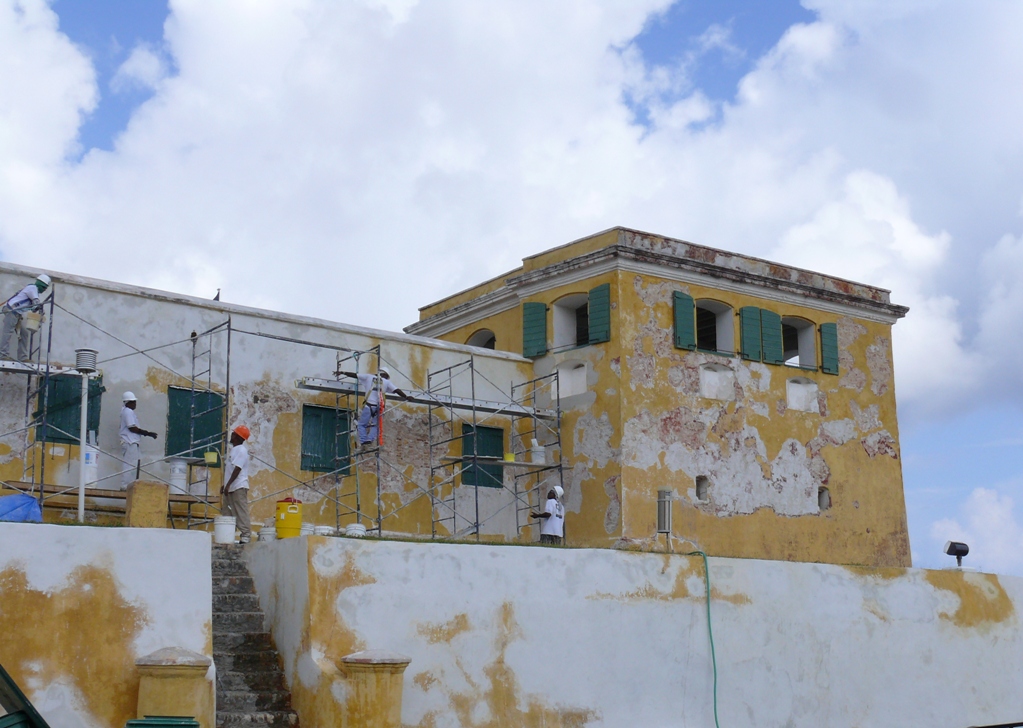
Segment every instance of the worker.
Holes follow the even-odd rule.
[[[227,473],[229,477],[221,488],[222,502],[222,513],[229,516],[234,516],[239,533],[239,542],[243,544],[249,543],[251,538],[251,528],[248,497],[249,493],[248,473],[249,469],[249,452],[245,444],[250,436],[250,429],[244,425],[239,425],[231,432],[230,439],[231,450],[228,459]]]
[[[541,534],[539,543],[552,544],[562,544],[564,532],[564,520],[565,512],[564,507],[560,500],[565,492],[561,486],[555,486],[547,492],[547,499],[543,512],[530,512],[531,518],[542,519],[540,527]]]
[[[380,410],[380,391],[385,395],[395,393],[403,401],[407,399],[407,395],[390,380],[390,371],[384,367],[380,367],[377,375],[365,374],[359,374],[352,372],[340,372],[340,374],[358,379],[358,391],[365,393],[364,406],[360,414],[357,426],[357,430],[361,448],[367,448],[377,440],[378,421]]]
[[[140,428],[136,412],[137,402],[135,395],[130,391],[125,391],[122,396],[123,407],[121,413],[119,435],[122,446],[122,459],[125,469],[122,476],[122,489],[126,489],[137,478],[140,467],[140,441],[143,436],[157,439],[157,433]]]
[[[23,314],[33,311],[41,311],[40,295],[50,287],[51,280],[48,275],[41,273],[36,278],[34,282],[27,285],[3,304],[2,309],[4,316],[2,334],[0,334],[0,359],[6,360],[10,359],[9,349],[10,339],[15,330],[19,330],[17,361],[23,362],[30,356],[29,347],[31,332],[23,323]]]

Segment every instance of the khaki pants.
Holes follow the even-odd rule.
[[[236,526],[240,533],[241,541],[248,541],[251,537],[251,530],[248,497],[248,488],[240,488],[224,495],[221,512],[225,515],[236,517]]]

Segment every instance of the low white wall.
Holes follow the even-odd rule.
[[[387,649],[413,658],[405,676],[404,724],[436,727],[500,725],[713,726],[713,686],[702,564],[698,558],[593,550],[385,542],[310,537],[254,545],[246,552],[300,708],[315,704],[322,715],[324,695],[344,700],[343,679],[331,666],[348,649]],[[718,708],[722,727],[920,726],[958,728],[1023,720],[1020,609],[1023,604],[1023,579],[969,573],[854,569],[840,566],[711,558],[713,632],[718,666]],[[301,697],[319,690],[319,702]]]
[[[38,710],[53,728],[94,727],[121,728],[137,707],[138,678],[133,660],[164,647],[179,647],[211,656],[211,574],[210,535],[204,532],[151,529],[78,527],[38,524],[0,523],[0,661],[18,682]]]

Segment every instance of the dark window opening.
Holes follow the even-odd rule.
[[[696,476],[696,497],[698,501],[705,501],[708,499],[708,495],[710,482],[708,476]]]
[[[589,324],[588,305],[583,305],[575,310],[575,346],[581,346],[589,344]]]
[[[793,326],[783,322],[782,327],[783,346],[784,352],[783,357],[786,362],[799,355],[799,334],[797,329]]]
[[[701,307],[696,307],[696,313],[697,341],[697,349],[707,351],[718,351],[717,326],[717,313]]]

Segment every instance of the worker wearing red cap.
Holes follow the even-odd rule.
[[[250,429],[244,425],[238,425],[232,432],[230,436],[231,451],[228,457],[228,466],[226,470],[228,477],[221,490],[222,500],[222,514],[235,517],[240,536],[240,543],[248,543],[251,538],[251,532],[248,497],[249,487],[248,477],[249,455],[245,442],[250,438]]]

